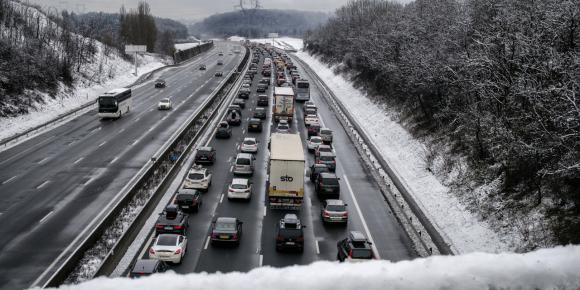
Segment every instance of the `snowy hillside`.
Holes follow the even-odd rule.
[[[139,279],[118,278],[114,279],[99,278],[77,285],[59,287],[63,290],[149,289],[153,290],[164,289],[242,289],[263,290],[286,289],[290,290],[301,289],[333,290],[350,289],[378,290],[389,289],[446,289],[453,290],[476,289],[580,289],[580,245],[541,250],[524,254],[503,253],[499,254],[473,253],[460,256],[438,256],[394,263],[387,261],[378,261],[351,264],[347,263],[341,264],[334,262],[318,262],[310,265],[281,268],[262,267],[246,273],[209,274],[201,273],[179,275],[172,272]]]

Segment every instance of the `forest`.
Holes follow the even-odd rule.
[[[380,0],[357,0],[339,9],[324,25],[305,34],[306,49],[349,76],[379,102],[401,113],[401,119],[417,137],[430,140],[429,169],[448,176],[455,174],[464,159],[470,170],[464,170],[447,185],[482,218],[501,226],[520,229],[524,242],[523,251],[551,244],[580,243],[580,100],[580,1],[552,0],[533,1],[525,0],[417,0],[406,5]],[[433,161],[438,158],[443,159],[443,167]],[[474,190],[487,186],[488,190]]]

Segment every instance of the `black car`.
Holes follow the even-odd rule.
[[[255,118],[251,118],[248,122],[248,132],[262,132],[263,127],[262,125],[262,121],[259,119]]]
[[[319,174],[325,172],[330,172],[329,168],[324,164],[313,164],[310,168],[310,172],[309,177],[311,182],[315,182]]]
[[[218,126],[216,133],[216,138],[230,138],[232,134],[232,130],[227,121],[223,121],[219,123]]]
[[[247,99],[249,98],[251,92],[249,88],[241,88],[238,92],[238,98]]]
[[[216,71],[214,75],[216,77],[222,77],[223,76],[223,72],[221,71]]]
[[[337,245],[338,250],[337,257],[338,261],[343,262],[348,259],[349,260],[369,260],[374,259],[374,256],[372,248],[372,243],[368,241],[364,235],[360,232],[356,231],[351,231],[348,236],[348,237],[338,242]]]
[[[262,78],[259,83],[261,84],[265,84],[269,86],[270,84],[270,78]]]
[[[241,113],[240,115],[237,111],[233,111],[227,114],[226,120],[228,124],[233,126],[237,126],[241,125]]]
[[[206,70],[206,66],[207,65],[204,64],[200,65],[199,70]]]
[[[129,274],[129,278],[137,278],[152,275],[156,273],[161,273],[165,272],[168,268],[167,264],[163,261],[155,259],[138,259],[132,268]]]
[[[265,108],[260,107],[256,107],[254,112],[253,115],[254,118],[257,118],[262,120],[266,119],[267,115]]]
[[[242,234],[242,226],[243,222],[236,218],[230,217],[219,217],[212,222],[211,241],[213,245],[218,242],[225,243],[232,243],[236,245],[239,245]]]
[[[339,179],[335,173],[323,172],[324,173],[319,173],[315,182],[315,191],[319,197],[324,198],[338,198],[340,194],[340,188]]]
[[[213,164],[215,162],[216,154],[216,150],[212,147],[208,146],[206,147],[201,147],[197,150],[194,161],[196,164],[205,163]]]
[[[265,77],[270,77],[271,75],[271,71],[268,69],[266,69],[262,71],[262,75]]]
[[[162,79],[157,79],[159,80],[156,80],[155,84],[155,88],[165,88],[166,86],[166,81]]]
[[[251,73],[247,73],[244,75],[244,79],[248,79],[252,80],[254,79],[254,75]]]
[[[264,84],[258,84],[256,91],[256,92],[261,93],[265,93],[267,90],[268,86]]]
[[[246,102],[243,100],[245,99],[237,98],[235,99],[234,99],[233,103],[231,104],[240,106],[240,108],[245,109]]]
[[[260,106],[268,106],[269,102],[269,99],[267,95],[258,95],[257,105]]]
[[[279,222],[277,225],[276,246],[276,250],[279,251],[286,249],[295,249],[299,251],[299,252],[303,252],[304,246],[304,236],[303,229],[305,226],[301,225],[300,221],[296,214],[286,214]]]
[[[201,194],[198,190],[194,189],[184,189],[179,190],[176,194],[176,196],[174,200],[174,204],[178,206],[182,211],[198,211],[201,206],[202,202]]]
[[[231,105],[228,107],[227,114],[229,114],[233,111],[236,111],[241,117],[242,113],[242,109],[237,105]]]
[[[187,231],[188,223],[188,215],[183,213],[179,208],[179,207],[173,204],[168,204],[163,212],[159,214],[159,216],[155,225],[156,235],[165,233],[174,234],[186,235]]]

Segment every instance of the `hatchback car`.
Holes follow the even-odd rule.
[[[307,127],[307,135],[310,136],[318,135],[321,127],[319,123],[312,123],[308,126]]]
[[[162,213],[160,213],[155,225],[156,234],[171,233],[184,235],[187,233],[188,223],[188,215],[183,213],[177,206],[173,204],[167,205]]]
[[[347,261],[352,262],[364,261],[374,259],[374,256],[372,248],[372,243],[367,240],[365,236],[361,232],[355,231],[351,231],[347,237],[337,243],[338,252],[337,255],[337,259],[341,262]]]
[[[261,93],[265,93],[267,91],[268,87],[266,84],[258,84],[256,91],[256,92]]]
[[[255,118],[251,118],[248,122],[248,132],[262,132],[263,127],[262,122],[260,119]]]
[[[195,156],[194,161],[197,164],[203,164],[201,163],[208,164],[212,164],[215,162],[216,156],[216,151],[213,147],[207,146],[206,147],[202,147],[198,148]]]
[[[206,66],[207,65],[204,64],[200,65],[199,70],[206,70]]]
[[[339,178],[333,173],[319,173],[316,180],[314,184],[315,186],[315,191],[319,197],[323,199],[332,198],[338,198],[340,194],[340,189]]]
[[[192,189],[180,189],[176,194],[173,203],[178,206],[181,210],[185,212],[194,211],[198,212],[201,206],[202,202],[201,194],[198,190]]]
[[[323,202],[321,210],[321,216],[323,223],[342,223],[346,224],[348,221],[348,214],[347,205],[342,200],[338,199],[328,199]]]
[[[308,139],[307,144],[308,151],[312,152],[316,150],[317,147],[321,144],[322,144],[322,138],[318,136],[312,136]]]
[[[216,138],[230,138],[232,134],[232,130],[227,121],[223,121],[218,124],[218,127],[216,131]]]
[[[166,86],[166,81],[162,79],[157,79],[155,82],[155,88],[165,88]]]
[[[310,167],[309,172],[309,178],[311,182],[315,182],[319,174],[323,172],[331,172],[325,164],[314,164]]]
[[[236,175],[253,175],[254,169],[254,162],[255,158],[252,154],[244,153],[238,153],[235,161],[233,173]]]
[[[282,218],[277,225],[276,246],[276,250],[279,251],[286,249],[295,249],[302,253],[304,246],[304,237],[303,228],[306,228],[301,223],[301,222],[296,214],[285,214],[283,218]]]
[[[138,259],[133,266],[129,275],[130,278],[136,278],[153,275],[153,274],[166,272],[165,271],[169,268],[165,262],[155,259]]]
[[[282,120],[278,123],[276,131],[279,133],[289,133],[289,130],[290,128],[288,124],[285,120]]]
[[[331,172],[334,172],[336,169],[336,157],[334,153],[328,152],[319,152],[318,156],[315,157],[315,163],[318,164],[324,164],[328,167]]]
[[[255,138],[249,137],[245,137],[240,147],[241,152],[246,153],[257,153],[258,151],[258,142]]]
[[[160,100],[158,104],[158,110],[171,110],[172,106],[172,104],[171,100],[167,98],[164,98]]]
[[[221,71],[216,71],[214,75],[216,77],[223,77],[223,72]]]
[[[249,88],[242,87],[238,92],[238,98],[244,99],[248,99],[250,95],[251,92]]]
[[[153,244],[149,250],[149,258],[156,259],[177,264],[181,263],[186,251],[187,247],[187,239],[184,235],[168,234],[162,234],[155,238]]]
[[[239,199],[250,200],[252,195],[252,184],[250,180],[249,179],[239,178],[234,178],[228,188],[228,191],[227,196],[229,200],[234,199]]]
[[[333,131],[327,128],[321,128],[319,134],[322,138],[322,139],[325,144],[329,144],[332,143],[333,139]]]
[[[231,243],[239,245],[242,234],[242,226],[243,222],[236,218],[230,217],[218,217],[212,224],[211,237],[211,241],[213,245],[219,242],[224,243]]]
[[[258,82],[261,84],[265,84],[269,86],[270,84],[270,78],[263,78]]]
[[[255,118],[263,120],[267,118],[267,114],[265,108],[260,107],[256,107],[254,111],[253,116]]]
[[[332,147],[330,145],[322,144],[318,146],[315,151],[315,156],[319,156],[322,152],[332,153],[334,154]]]
[[[212,173],[207,168],[203,168],[201,165],[195,164],[189,171],[184,181],[183,188],[194,189],[202,190],[207,191],[211,185],[212,177]]]

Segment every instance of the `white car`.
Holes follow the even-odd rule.
[[[282,133],[289,133],[289,130],[290,128],[288,123],[287,120],[280,120],[277,127],[277,132]]]
[[[313,124],[318,124],[319,122],[319,120],[317,116],[315,115],[307,115],[304,119],[304,124],[307,126],[309,126]]]
[[[164,98],[160,100],[158,104],[158,110],[171,110],[172,106],[171,100],[167,98]]]
[[[212,174],[208,169],[204,168],[200,165],[194,165],[189,171],[183,185],[183,188],[190,189],[207,190],[211,186]]]
[[[249,179],[241,178],[233,178],[232,182],[228,188],[228,193],[227,195],[228,199],[244,199],[248,200],[251,198],[252,192],[252,185]]]
[[[309,151],[314,151],[319,145],[323,143],[322,138],[318,136],[311,136],[309,140],[307,142],[307,146]]]
[[[257,153],[258,151],[258,143],[256,140],[256,138],[244,138],[243,142],[242,142],[240,150],[245,153]]]
[[[175,263],[180,264],[185,254],[187,247],[187,239],[184,235],[170,234],[160,234],[154,241],[153,245],[149,248],[149,257],[152,259],[157,259],[162,261]]]
[[[243,85],[242,83],[242,88],[249,88],[252,86],[248,83],[244,83]]]

